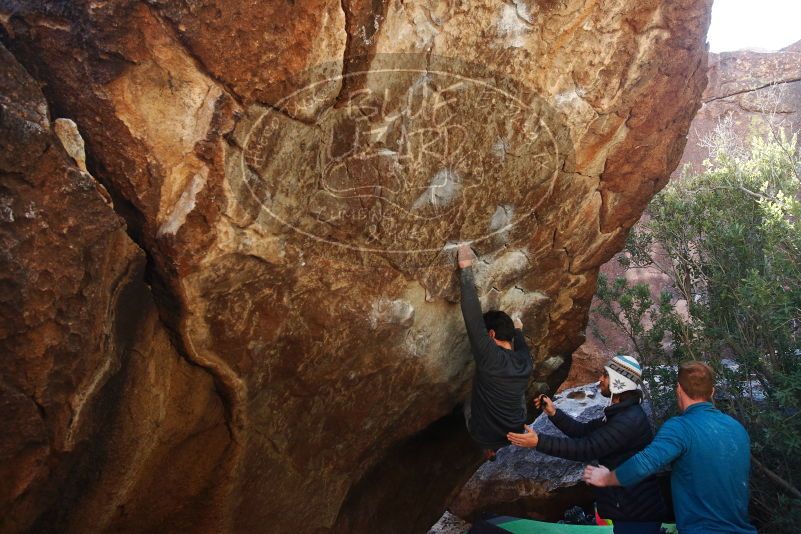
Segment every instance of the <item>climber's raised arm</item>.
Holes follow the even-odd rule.
[[[480,302],[477,295],[472,267],[475,255],[467,244],[462,244],[458,250],[458,264],[460,272],[461,297],[460,301],[461,309],[470,342],[477,350],[474,354],[479,364],[480,357],[493,347],[494,343],[488,333],[483,317]]]

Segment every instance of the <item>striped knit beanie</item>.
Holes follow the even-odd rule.
[[[623,355],[617,355],[604,365],[609,377],[609,386],[612,394],[618,394],[626,391],[638,389],[641,382],[642,370],[637,360],[631,356]]]

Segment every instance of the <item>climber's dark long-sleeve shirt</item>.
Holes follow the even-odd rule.
[[[516,329],[513,344],[513,351],[499,347],[489,336],[485,325],[479,300],[477,296],[472,268],[461,268],[461,307],[476,367],[471,399],[471,413],[468,429],[473,439],[482,447],[494,449],[510,445],[505,435],[509,432],[522,432],[526,415],[524,397],[533,365],[522,331]]]

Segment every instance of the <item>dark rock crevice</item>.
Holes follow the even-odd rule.
[[[341,6],[345,16],[346,45],[343,57],[342,80],[342,86],[336,100],[338,105],[347,100],[357,91],[362,88],[366,74],[357,75],[354,73],[366,73],[370,68],[370,63],[375,56],[377,47],[378,35],[382,28],[382,24],[386,17],[389,0],[341,0]]]
[[[199,364],[191,355],[184,342],[180,329],[175,319],[185,313],[179,296],[155,261],[146,233],[146,215],[141,212],[117,186],[116,182],[103,178],[111,174],[95,156],[96,151],[90,137],[86,146],[87,167],[93,179],[98,181],[110,194],[112,201],[112,210],[126,222],[124,226],[127,234],[138,247],[146,259],[142,274],[148,286],[146,291],[151,291],[163,325],[170,334],[171,346],[188,362],[206,370],[219,385],[222,400],[228,406],[234,396],[229,393],[230,387],[213,368]],[[69,109],[63,109],[61,100],[51,94],[53,85],[47,81],[40,81],[50,109],[55,116],[68,117],[72,115]],[[229,424],[236,417],[229,415]],[[238,433],[232,430],[232,438]],[[229,407],[228,413],[235,411]]]
[[[135,347],[152,342],[142,328],[153,310],[149,290],[143,281],[143,256],[123,231],[124,224],[111,210],[93,180],[73,164],[50,129],[46,102],[38,87],[9,52],[0,45],[3,112],[0,117],[4,148],[0,164],[3,169],[2,191],[6,212],[0,227],[0,239],[4,243],[2,307],[4,327],[1,335],[3,384],[2,404],[16,404],[14,390],[22,391],[37,406],[33,414],[22,410],[6,411],[5,427],[19,429],[21,438],[35,428],[44,427],[46,441],[2,439],[3,476],[0,507],[0,527],[5,531],[67,531],[75,509],[102,475],[102,467],[115,451],[110,442],[121,434],[117,423],[124,414],[124,385],[130,382],[130,370],[143,353]],[[24,179],[10,179],[6,166],[24,172]],[[35,109],[37,118],[28,114]]]
[[[723,95],[719,95],[703,100],[704,105],[715,101],[727,99],[736,96],[748,93],[755,92],[768,88],[774,87],[787,84],[792,84],[801,82],[801,77],[797,78],[773,81],[757,86],[736,91]]]
[[[236,414],[242,410],[235,405],[242,403],[230,379],[213,366],[202,362],[187,345],[180,318],[187,313],[180,291],[173,282],[174,273],[164,271],[172,267],[162,261],[156,261],[160,245],[153,240],[149,226],[148,215],[132,201],[130,193],[120,189],[119,176],[112,178],[116,173],[105,166],[97,152],[105,149],[93,140],[93,128],[82,128],[79,122],[80,133],[86,137],[86,149],[87,167],[93,179],[97,180],[109,193],[112,199],[112,209],[126,222],[125,229],[130,238],[144,254],[146,261],[143,274],[153,296],[163,326],[170,334],[171,344],[175,351],[191,364],[203,369],[214,379],[226,410],[228,424],[232,439],[236,443],[241,443],[241,416]],[[53,115],[61,117],[76,117],[73,107],[77,103],[71,102],[58,92],[53,73],[48,66],[37,61],[35,51],[28,49],[21,41],[22,28],[18,26],[13,39],[6,31],[0,38],[7,45],[20,52],[19,59],[32,72],[36,74]],[[59,16],[70,17],[69,24],[85,26],[84,13],[75,5],[72,9],[59,11]],[[81,40],[81,46],[89,47],[88,56],[110,58],[109,53],[100,47],[93,48],[90,40]],[[128,65],[137,63],[115,50],[113,62],[120,61]],[[12,15],[11,24],[28,24],[29,17]],[[157,182],[157,176],[148,168],[151,182]],[[58,24],[57,29],[69,29],[70,25]],[[82,30],[91,34],[95,30],[88,26]],[[198,59],[190,54],[198,66],[202,65]],[[88,82],[94,82],[94,76],[90,76]],[[126,67],[118,66],[112,70],[119,70]],[[27,26],[26,32],[31,32],[31,26]],[[229,96],[235,97],[235,93],[227,92]]]

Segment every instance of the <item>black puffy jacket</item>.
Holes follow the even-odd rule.
[[[586,423],[578,422],[559,409],[550,419],[568,438],[540,434],[536,449],[542,453],[571,460],[586,462],[596,460],[602,465],[612,470],[647,446],[653,440],[653,431],[638,398],[631,398],[606,408],[604,417]],[[631,487],[594,488],[599,513],[603,518],[633,521],[661,521],[666,517],[667,511],[656,477],[652,476]]]

